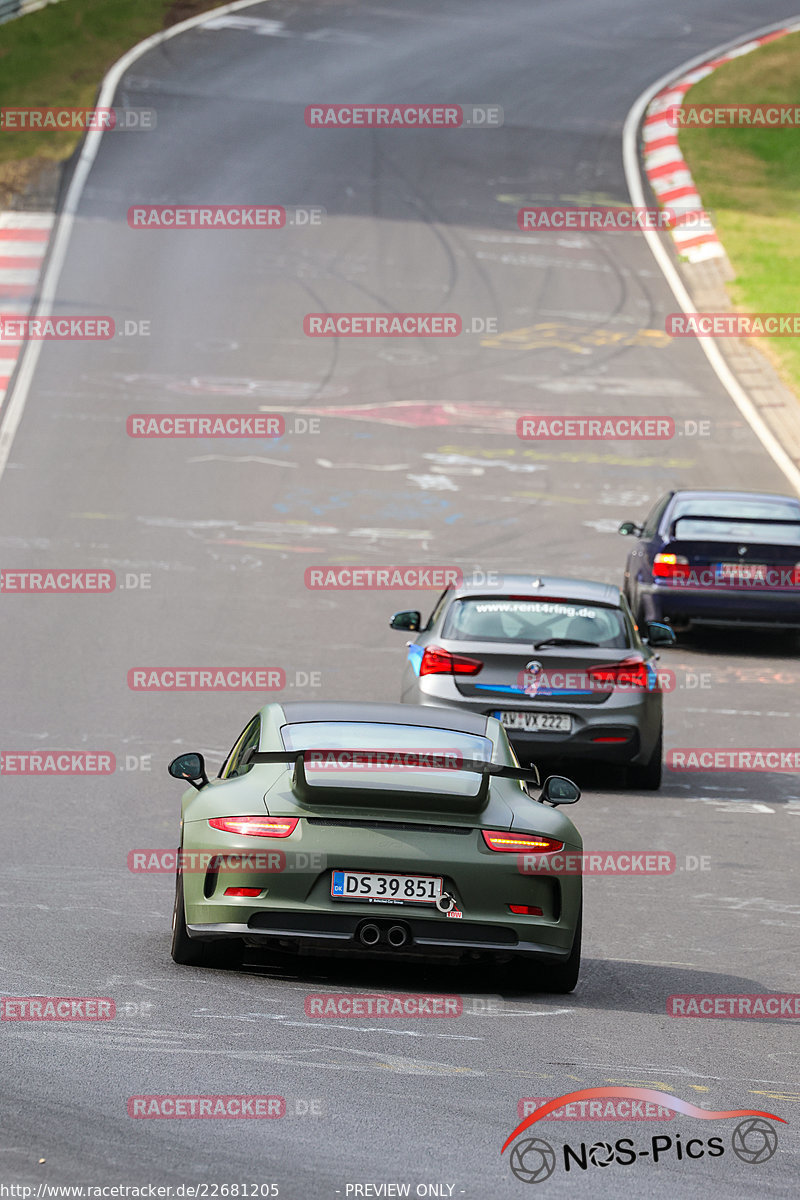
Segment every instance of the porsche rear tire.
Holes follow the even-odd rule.
[[[582,926],[582,912],[580,913],[576,928],[572,947],[569,958],[563,963],[553,968],[544,982],[542,990],[556,994],[566,994],[572,992],[577,984],[579,977],[581,962]]]
[[[180,965],[224,968],[236,966],[241,961],[243,946],[238,940],[205,943],[190,938],[186,926],[183,882],[182,873],[178,872],[176,876],[175,898],[173,912],[171,954],[173,961]]]
[[[577,985],[581,963],[582,921],[582,908],[576,926],[571,952],[569,956],[564,962],[551,966],[520,964],[522,976],[531,988],[537,992],[553,994],[566,994],[572,992]]]

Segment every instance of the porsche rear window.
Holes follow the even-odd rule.
[[[340,765],[335,761],[316,767],[306,764],[307,773],[316,786],[344,787],[356,784],[361,787],[384,787],[390,790],[404,788],[474,797],[480,787],[481,779],[478,773],[434,768],[425,764],[425,754],[449,755],[460,761],[467,759],[492,761],[493,744],[490,738],[437,728],[363,722],[305,722],[281,727],[281,736],[286,750],[311,749],[337,751],[359,750],[377,752],[366,766],[349,767],[345,758]],[[403,762],[403,751],[408,757]]]
[[[498,597],[494,598],[470,598],[454,601],[448,613],[442,633],[443,638],[461,641],[484,641],[537,643],[549,639],[572,639],[604,647],[623,648],[629,645],[624,615],[616,608],[576,602],[539,599],[533,600]]]
[[[280,733],[286,750],[319,749],[383,749],[390,747],[400,750],[457,751],[464,757],[491,761],[492,743],[489,738],[435,727],[423,727],[376,723],[340,722],[306,722],[283,726]]]
[[[696,498],[677,500],[669,516],[670,525],[679,517],[683,518],[677,528],[675,535],[676,540],[700,540],[769,543],[784,545],[800,545],[800,506],[789,500],[732,502],[728,500]],[[771,517],[781,520],[798,521],[797,525],[773,525],[767,520]],[[737,517],[758,518],[759,524],[742,523]],[[708,517],[719,518],[714,520],[690,519],[695,513],[699,518]]]

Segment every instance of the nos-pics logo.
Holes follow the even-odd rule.
[[[654,1103],[682,1114],[703,1120],[742,1118],[735,1127],[730,1138],[729,1148],[738,1159],[749,1165],[763,1164],[773,1156],[778,1144],[777,1133],[770,1120],[785,1123],[784,1119],[768,1112],[750,1109],[711,1111],[699,1108],[674,1096],[651,1089],[631,1087],[599,1087],[579,1090],[556,1098],[539,1107],[515,1128],[502,1147],[501,1154],[514,1142],[509,1161],[511,1171],[520,1182],[530,1184],[544,1182],[554,1174],[560,1165],[565,1172],[582,1171],[614,1165],[629,1166],[642,1159],[656,1163],[666,1160],[673,1164],[690,1162],[704,1157],[719,1158],[727,1152],[723,1136],[695,1137],[683,1141],[680,1135],[657,1134],[639,1143],[628,1137],[573,1146],[567,1143],[557,1149],[541,1136],[521,1137],[532,1125],[565,1106],[577,1101],[607,1097],[621,1097]]]

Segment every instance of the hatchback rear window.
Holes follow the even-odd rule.
[[[507,597],[469,598],[454,601],[449,610],[442,632],[443,638],[461,641],[482,641],[538,643],[550,639],[567,639],[613,648],[623,648],[629,645],[625,618],[620,610],[609,606],[543,599],[530,600]]]

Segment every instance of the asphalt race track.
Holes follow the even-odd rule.
[[[104,596],[3,596],[3,743],[10,749],[108,750],[122,767],[112,777],[3,778],[0,989],[5,995],[113,996],[119,1015],[107,1023],[3,1023],[0,1179],[19,1184],[276,1184],[286,1200],[403,1193],[353,1188],[408,1183],[411,1194],[478,1198],[527,1194],[499,1149],[518,1122],[518,1101],[615,1084],[658,1089],[710,1110],[764,1109],[786,1119],[769,1162],[745,1163],[730,1150],[732,1120],[543,1122],[531,1131],[555,1145],[720,1135],[727,1151],[718,1157],[639,1156],[634,1164],[556,1170],[542,1194],[570,1196],[793,1197],[798,1185],[797,1021],[668,1018],[668,995],[797,992],[799,781],[790,773],[668,772],[660,794],[628,793],[614,776],[577,775],[586,792],[574,815],[588,848],[673,851],[674,875],[586,879],[583,976],[574,995],[526,994],[499,973],[250,958],[241,972],[179,968],[168,958],[173,875],[129,872],[130,849],[177,845],[180,788],[164,769],[179,750],[202,749],[214,768],[268,693],[132,692],[126,675],[133,666],[282,667],[288,698],[398,699],[405,638],[387,627],[393,610],[433,605],[434,592],[311,591],[303,583],[309,565],[454,564],[468,570],[543,570],[620,582],[627,544],[613,532],[672,485],[789,487],[716,379],[696,342],[660,337],[675,302],[640,235],[521,233],[518,206],[572,198],[627,201],[620,137],[627,110],[650,82],[704,50],[793,14],[775,0],[698,0],[676,6],[648,0],[302,0],[259,5],[180,35],[140,59],[124,77],[114,103],[158,111],[154,132],[106,134],[84,190],[53,311],[150,323],[150,335],[43,346],[0,490],[2,565],[106,568],[131,585]],[[666,699],[666,748],[794,746],[797,735],[800,644],[786,635],[717,634],[686,639],[663,656],[679,684]],[[307,104],[386,101],[501,105],[503,127],[416,131],[307,129]],[[525,443],[514,434],[518,414],[560,412],[659,415],[710,422],[710,435],[663,442]],[[129,206],[202,203],[324,208],[322,223],[264,231],[130,229]],[[450,312],[491,324],[451,339],[313,339],[302,332],[307,312]],[[130,413],[282,412],[291,431],[278,440],[135,440],[125,433]],[[310,1020],[304,1013],[307,992],[407,991],[465,996],[460,1019]],[[126,1100],[143,1093],[283,1095],[287,1114],[277,1121],[131,1120]]]

